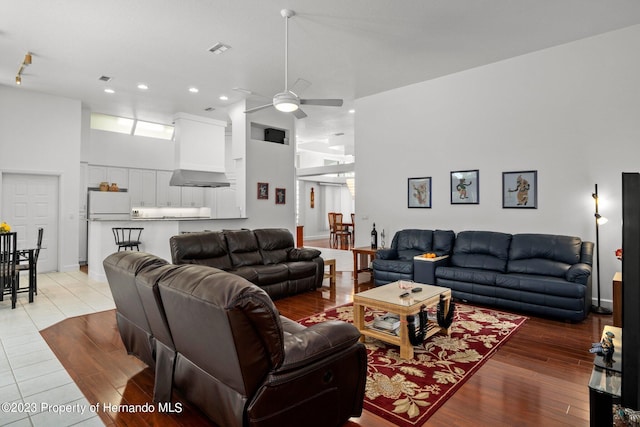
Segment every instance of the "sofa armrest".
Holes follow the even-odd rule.
[[[337,320],[331,320],[303,328],[290,334],[285,334],[284,339],[284,347],[285,351],[284,360],[278,371],[279,372],[295,369],[308,365],[317,360],[323,359],[331,354],[336,353],[357,343],[361,335],[355,326],[349,323]]]
[[[376,258],[381,259],[390,260],[394,259],[398,259],[398,254],[397,250],[393,249],[378,249],[376,253]]]
[[[317,249],[305,248],[292,248],[287,254],[288,261],[310,261],[320,256],[321,252]]]
[[[592,268],[587,264],[583,263],[579,263],[571,266],[567,271],[564,278],[568,281],[573,282],[584,284],[586,285],[591,274]]]

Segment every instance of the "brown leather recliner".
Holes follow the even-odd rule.
[[[135,283],[136,274],[145,269],[152,268],[167,264],[166,261],[153,255],[136,252],[123,252],[107,257],[103,262],[106,275],[117,308],[116,315],[117,325],[125,347],[128,353],[135,356],[151,367],[155,367],[155,347],[153,335],[143,308]]]
[[[194,265],[170,266],[160,262],[137,272],[135,281],[143,309],[150,325],[158,359],[156,363],[156,394],[167,397],[167,383],[200,409],[219,426],[341,426],[349,417],[361,415],[365,387],[367,358],[364,345],[358,341],[360,334],[354,326],[346,322],[330,321],[306,327],[281,316],[265,291],[239,276],[206,266]],[[105,259],[105,268],[124,255],[115,254]],[[129,256],[148,260],[152,255],[136,252]],[[109,280],[122,278],[112,274]],[[138,264],[131,262],[132,270]],[[167,366],[173,367],[170,375]]]

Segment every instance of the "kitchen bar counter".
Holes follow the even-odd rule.
[[[142,227],[140,251],[151,253],[171,262],[171,254],[169,244],[170,237],[179,234],[179,225],[182,220],[172,219],[157,219],[153,220],[137,219],[133,220],[88,220],[88,253],[87,260],[89,277],[94,280],[106,282],[106,278],[103,266],[103,260],[118,249],[115,243],[115,239],[112,231],[112,227]]]

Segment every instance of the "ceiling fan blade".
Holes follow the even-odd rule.
[[[343,100],[341,99],[300,99],[300,104],[312,105],[327,106],[336,106],[338,107],[343,105]]]
[[[299,97],[311,84],[310,82],[304,79],[300,78],[299,77],[290,89],[289,87],[289,91],[295,95]]]
[[[307,115],[304,111],[300,110],[302,109],[298,109],[292,112],[292,114],[298,119],[302,119],[308,116]]]
[[[246,113],[251,113],[264,109],[268,108],[273,106],[273,103],[269,103],[264,105],[248,109],[245,111],[243,112]]]

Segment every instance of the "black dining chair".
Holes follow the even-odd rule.
[[[30,298],[29,302],[33,302],[33,294],[37,295],[37,264],[40,251],[42,246],[43,232],[44,231],[42,227],[38,228],[37,240],[35,249],[18,250],[18,263],[16,267],[17,273],[17,293],[24,292],[30,292]],[[19,283],[20,273],[26,271],[29,273],[29,287],[27,288],[21,289]]]
[[[112,229],[114,236],[116,244],[118,247],[118,253],[121,249],[128,250],[126,249],[133,250],[134,246],[137,251],[139,251],[141,233],[144,228],[138,227],[114,227]]]
[[[0,301],[3,301],[6,294],[11,296],[12,309],[16,308],[17,296],[17,277],[16,266],[18,257],[17,246],[17,232],[11,232],[7,233],[0,233]]]

